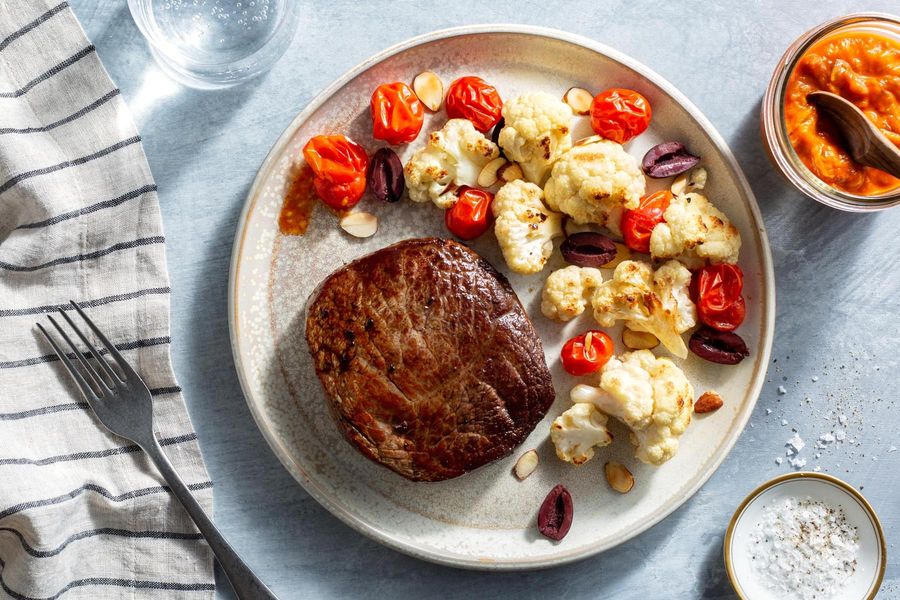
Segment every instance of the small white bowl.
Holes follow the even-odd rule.
[[[875,598],[881,584],[886,566],[886,545],[881,525],[872,507],[855,488],[835,477],[815,472],[796,472],[777,477],[765,483],[750,493],[737,509],[728,527],[724,542],[724,555],[726,570],[737,595],[743,600],[785,600],[767,587],[751,566],[751,533],[761,517],[764,505],[790,497],[801,499],[811,498],[843,509],[848,522],[857,528],[860,546],[856,571],[841,591],[832,597],[837,600],[871,600]]]

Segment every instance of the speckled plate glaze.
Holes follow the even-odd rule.
[[[660,521],[688,499],[715,471],[743,430],[763,382],[773,334],[774,286],[770,254],[760,214],[748,184],[723,140],[695,106],[660,76],[625,55],[588,39],[542,28],[491,25],[444,30],[413,39],[378,54],[340,78],[313,101],[286,130],[264,162],[251,189],[237,231],[231,267],[229,317],[235,362],[251,412],[278,458],[308,492],[349,526],[395,549],[428,560],[461,567],[498,570],[539,568],[573,561],[618,545]],[[558,397],[545,419],[513,455],[457,479],[439,483],[412,483],[365,459],[343,440],[327,412],[323,391],[313,369],[304,336],[304,314],[308,295],[326,275],[357,257],[405,238],[446,234],[441,210],[404,201],[384,206],[366,197],[359,208],[376,213],[381,224],[376,236],[364,240],[349,237],[338,228],[336,218],[318,206],[306,236],[281,236],[276,223],[286,183],[307,138],[320,133],[345,133],[374,151],[368,107],[371,90],[384,81],[408,81],[424,69],[436,71],[446,83],[461,75],[476,74],[495,84],[503,97],[540,89],[561,96],[572,85],[596,91],[615,86],[637,89],[650,100],[655,115],[650,129],[625,148],[639,159],[651,145],[675,138],[702,156],[710,177],[707,193],[741,230],[747,318],[740,330],[753,355],[737,367],[712,365],[694,357],[680,363],[699,392],[716,388],[726,401],[723,409],[695,421],[682,438],[680,454],[658,469],[638,463],[622,430],[615,445],[600,451],[595,459],[578,468],[558,461],[548,438],[549,423],[569,405],[568,392],[575,381],[559,367],[558,352],[565,339],[592,324],[588,314],[562,327],[542,317],[539,308],[541,284],[549,271],[562,265],[558,251],[542,275],[509,277],[542,338]],[[536,512],[546,493],[559,482],[573,492],[575,521],[568,536],[558,544],[542,537],[536,530]],[[626,496],[611,491],[603,478],[603,463],[611,458],[627,464],[638,483]],[[521,483],[510,473],[519,453],[536,447],[542,463],[531,477]],[[502,271],[509,272],[490,233],[472,246]],[[442,110],[425,124],[433,130],[447,118]],[[575,128],[575,138],[591,133],[585,118]],[[651,190],[670,183],[649,181]]]

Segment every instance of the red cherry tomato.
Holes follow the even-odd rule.
[[[396,82],[379,85],[373,92],[370,105],[373,124],[373,137],[395,145],[411,142],[416,139],[422,127],[424,120],[424,108],[421,102],[409,86],[401,82]]]
[[[460,188],[457,201],[445,214],[445,223],[449,231],[462,240],[472,240],[485,233],[490,226],[492,221],[491,203],[494,197],[492,193],[482,190],[464,186]]]
[[[613,88],[600,93],[593,99],[590,110],[592,128],[598,135],[619,143],[624,143],[646,130],[651,119],[652,111],[649,102],[640,94],[629,89]]]
[[[626,246],[631,249],[638,252],[649,253],[650,239],[653,228],[658,224],[664,221],[664,215],[674,194],[667,190],[662,190],[641,198],[638,208],[626,210],[621,220],[621,228]]]
[[[692,280],[691,293],[698,310],[698,317],[702,323],[720,331],[733,331],[744,321],[746,310],[745,302],[742,296],[743,275],[739,266],[731,264],[709,265],[695,273]]]
[[[359,145],[342,135],[320,136],[312,137],[303,148],[303,156],[315,175],[313,183],[316,191],[321,200],[331,207],[338,210],[350,208],[357,203],[365,191],[368,160],[365,150]]]
[[[484,133],[491,129],[500,120],[503,103],[496,89],[479,77],[467,76],[458,79],[452,82],[448,90],[446,101],[446,109],[449,118],[465,118],[471,121],[476,129]]]
[[[569,374],[577,376],[586,375],[597,371],[605,365],[614,353],[614,342],[605,332],[597,330],[590,330],[584,334],[575,337],[567,341],[561,352],[561,358],[563,367]]]

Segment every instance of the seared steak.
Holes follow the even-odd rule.
[[[361,258],[336,271],[323,282],[307,311],[306,335],[315,368],[329,398],[330,409],[346,438],[367,457],[414,481],[437,481],[453,478],[509,454],[534,428],[554,401],[554,391],[538,335],[506,278],[471,249],[450,240],[432,238],[406,240]]]

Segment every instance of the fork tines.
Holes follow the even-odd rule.
[[[98,351],[95,346],[61,307],[58,312],[88,349],[88,353],[100,366],[105,378],[88,360],[88,356],[81,352],[66,332],[52,316],[48,315],[49,320],[71,350],[71,353],[66,353],[48,331],[40,323],[36,324],[53,348],[55,352],[88,400],[102,398],[119,385],[131,377],[134,372],[115,347],[74,301],[70,301],[71,304],[102,344],[106,351]],[[109,361],[102,355],[106,353],[110,355],[124,374],[124,379],[115,371]],[[71,359],[76,358],[81,365],[84,374]]]

